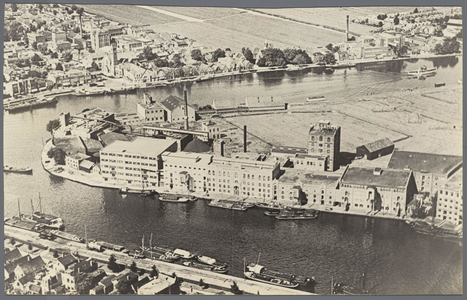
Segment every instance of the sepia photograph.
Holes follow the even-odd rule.
[[[4,7],[3,115],[4,205],[4,295],[251,295],[312,296],[327,295],[463,295],[463,53],[462,6],[348,6],[268,8],[260,7],[228,7],[47,3],[38,4],[6,3]]]

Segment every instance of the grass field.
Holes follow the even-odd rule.
[[[190,17],[204,20],[218,18],[234,15],[241,13],[241,11],[232,8],[212,7],[183,7],[161,6],[155,6],[156,8],[183,15]]]

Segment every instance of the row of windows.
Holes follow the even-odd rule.
[[[318,149],[318,151],[319,153],[323,153],[323,149]],[[310,152],[314,152],[314,150],[316,149],[312,148],[311,147]],[[325,151],[328,153],[330,153],[330,150]]]
[[[324,137],[322,136],[320,136],[318,137],[319,141],[323,141]],[[327,137],[327,142],[331,142],[331,138],[329,137]],[[315,140],[315,136],[311,136],[311,140],[313,141]]]
[[[440,192],[440,195],[443,195],[443,190],[438,191]],[[456,193],[456,197],[458,197],[459,199],[460,194],[458,193]],[[445,195],[449,195],[449,192],[447,191],[445,191]],[[451,196],[454,196],[454,192],[451,192]]]
[[[155,160],[157,159],[154,157],[141,156],[135,155],[124,155],[125,158],[144,159]],[[101,151],[101,156],[105,156],[107,155],[112,156],[123,157],[123,154],[108,153],[102,152]],[[101,159],[102,161],[106,161],[107,160]]]
[[[444,199],[445,203],[446,202],[450,201],[450,203],[453,203],[453,200]],[[458,202],[458,201],[456,201],[455,203],[457,206]],[[443,199],[441,198],[438,200],[443,201]],[[461,201],[461,205],[462,207],[462,203]]]

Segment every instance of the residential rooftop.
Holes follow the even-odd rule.
[[[462,164],[463,160],[462,156],[447,155],[404,151],[403,151],[395,150],[389,162],[388,167],[390,169],[397,169],[401,170],[406,169],[410,169],[416,172],[439,174],[447,174],[449,171]]]

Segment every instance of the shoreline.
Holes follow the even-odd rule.
[[[163,87],[190,82],[194,83],[212,80],[217,78],[258,73],[263,73],[281,71],[301,71],[311,69],[327,68],[338,69],[343,69],[352,68],[361,65],[379,63],[384,63],[394,61],[401,61],[419,59],[430,59],[448,57],[459,57],[463,54],[446,54],[442,55],[426,54],[407,57],[376,59],[347,60],[331,65],[320,65],[316,64],[292,65],[285,67],[259,67],[245,72],[236,71],[186,77],[181,77],[177,79],[169,80],[162,80],[143,84],[133,83],[120,89],[114,89],[110,87],[98,88],[94,88],[95,95],[83,95],[78,92],[79,87],[73,88],[65,88],[44,92],[39,92],[23,96],[24,99],[11,97],[9,99],[17,101],[26,100],[30,98],[37,98],[54,96],[58,97],[66,95],[71,95],[78,96],[85,98],[96,96],[119,94],[129,94],[149,89],[163,88]],[[4,101],[4,106],[9,104],[11,101]],[[107,81],[109,77],[105,76]]]
[[[225,200],[255,204],[264,202],[280,204],[298,209],[312,209],[326,213],[333,213],[357,216],[390,219],[404,221],[409,220],[411,221],[418,220],[405,216],[398,217],[394,214],[383,214],[379,212],[353,211],[346,211],[342,208],[329,206],[319,207],[315,204],[297,205],[291,205],[286,203],[282,203],[278,200],[270,200],[266,201],[262,198],[255,198],[251,197],[247,198],[230,196],[225,196],[219,193],[209,193],[209,195],[203,193],[174,190],[168,190],[162,187],[154,187],[150,188],[160,194],[164,193],[181,195],[186,196],[193,196],[201,200],[213,201],[220,200]],[[101,176],[89,174],[82,171],[70,168],[64,165],[58,165],[47,157],[47,152],[53,145],[50,139],[45,145],[42,151],[42,165],[45,171],[55,176],[92,187],[97,188],[119,189],[125,187],[138,189],[142,188],[138,185],[129,186],[124,184],[111,183],[107,183],[103,181]],[[60,167],[64,171],[57,172]]]

